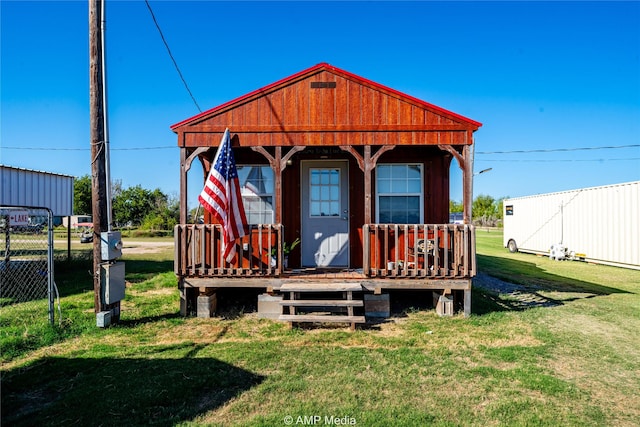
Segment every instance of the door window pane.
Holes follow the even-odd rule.
[[[310,197],[310,216],[340,216],[340,169],[330,168],[311,168],[309,181],[310,189],[309,193]]]

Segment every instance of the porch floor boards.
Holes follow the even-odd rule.
[[[285,270],[281,277],[284,278],[303,278],[311,280],[318,279],[365,279],[368,277],[363,273],[362,269],[333,269],[311,268],[304,268],[302,269]]]

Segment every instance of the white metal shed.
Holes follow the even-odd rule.
[[[0,165],[0,206],[9,206],[42,207],[50,208],[54,216],[71,216],[73,212],[73,198],[74,180],[73,176]]]

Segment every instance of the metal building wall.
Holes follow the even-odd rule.
[[[29,206],[50,208],[54,216],[69,216],[73,214],[73,193],[74,177],[71,176],[31,170],[0,165],[0,206]]]
[[[504,201],[504,241],[505,247],[511,239],[515,240],[519,251],[548,254],[551,244],[562,243],[569,249],[589,261],[626,267],[640,269],[640,181],[634,182],[509,199]],[[513,206],[513,215],[506,215],[507,206]]]

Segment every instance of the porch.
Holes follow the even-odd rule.
[[[379,294],[386,290],[429,290],[447,294],[458,291],[462,294],[465,315],[470,315],[471,293],[471,278],[476,275],[475,248],[475,231],[473,225],[463,224],[364,224],[361,233],[363,251],[362,264],[343,268],[326,268],[310,267],[288,268],[283,250],[284,225],[280,224],[268,224],[250,225],[247,235],[236,242],[237,255],[232,264],[223,259],[221,248],[222,230],[220,224],[182,224],[175,227],[175,274],[179,277],[182,299],[181,309],[185,315],[187,311],[189,289],[207,294],[207,289],[228,288],[263,288],[270,293],[283,291],[292,284],[303,284],[320,289],[328,283],[347,283],[361,287],[362,292]]]

